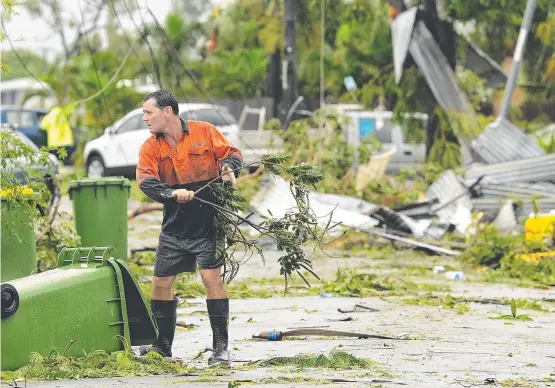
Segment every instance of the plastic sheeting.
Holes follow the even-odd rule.
[[[331,214],[332,223],[340,222],[343,226],[366,230],[377,226],[379,222],[364,214],[360,211],[372,212],[372,204],[352,198],[345,200],[346,197],[336,195],[309,193],[310,207],[314,213],[319,218],[318,222],[324,228],[328,223]],[[294,198],[290,191],[289,185],[286,181],[279,177],[269,177],[262,182],[259,190],[252,199],[249,205],[250,210],[254,211],[262,216],[280,218],[284,216],[286,212],[294,210],[296,206]]]

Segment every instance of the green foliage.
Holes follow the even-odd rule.
[[[473,118],[466,115],[444,110],[438,107],[434,111],[429,120],[437,120],[437,131],[434,144],[430,151],[428,162],[438,165],[445,169],[457,169],[462,163],[462,156],[458,138],[473,138],[478,134],[481,128],[479,121],[473,119]]]
[[[527,315],[521,315],[517,314],[517,305],[515,299],[512,299],[510,305],[511,314],[509,315],[501,315],[497,317],[491,318],[492,319],[512,320],[527,321],[532,321],[532,319]]]
[[[470,308],[468,304],[464,299],[460,297],[456,297],[449,295],[444,295],[437,297],[428,294],[428,295],[409,298],[404,299],[403,302],[408,305],[419,306],[439,307],[452,310],[456,310],[459,314],[463,314],[468,312]]]
[[[331,214],[326,225],[323,229],[309,205],[308,186],[314,187],[324,178],[317,167],[306,163],[302,163],[298,165],[287,165],[288,155],[264,155],[260,161],[261,165],[274,176],[282,175],[289,179],[290,190],[297,206],[280,218],[270,217],[263,217],[264,221],[258,224],[238,215],[237,211],[244,206],[245,200],[237,188],[226,182],[222,184],[212,181],[200,190],[210,185],[215,203],[203,201],[215,208],[216,212],[215,224],[217,244],[217,255],[219,262],[224,263],[224,277],[227,282],[231,281],[236,275],[240,265],[250,258],[255,251],[264,259],[263,253],[257,241],[246,237],[244,232],[238,227],[242,224],[246,224],[259,233],[259,238],[268,237],[276,241],[278,250],[286,253],[277,260],[281,267],[280,272],[286,282],[291,279],[292,274],[296,273],[309,285],[301,270],[307,271],[315,277],[319,278],[312,270],[312,264],[301,247],[310,239],[316,240],[318,246],[322,249],[323,239],[329,230],[337,225],[331,225]],[[239,243],[246,251],[242,258],[238,259],[234,254],[236,248]]]
[[[464,260],[477,265],[495,268],[500,268],[502,260],[511,258],[518,254],[530,252],[530,247],[535,251],[541,251],[542,247],[525,241],[524,236],[502,235],[494,224],[484,224],[476,237],[475,243],[465,251],[462,257]]]
[[[19,59],[18,59],[13,51],[2,51],[2,64],[7,67],[2,69],[2,80],[5,81],[18,78],[26,78],[30,77],[29,73],[22,67]],[[29,50],[20,50],[18,52],[19,56],[24,62],[29,70],[34,74],[39,74],[43,72],[48,65],[46,61],[39,55]]]
[[[543,150],[547,153],[550,154],[555,153],[555,136],[552,136],[551,139],[547,140],[543,139],[538,139],[538,143]]]
[[[219,51],[211,56],[201,64],[196,64],[194,68],[202,72],[203,76],[201,82],[203,87],[209,95],[216,97],[225,97],[236,98],[261,96],[264,89],[264,82],[267,71],[269,59],[262,49],[256,48],[246,48],[229,51]]]
[[[547,250],[546,246],[542,242],[530,241],[525,240],[524,235],[513,236],[500,234],[497,228],[491,224],[483,224],[473,244],[462,255],[463,260],[478,266],[485,266],[497,270],[486,275],[488,279],[494,281],[498,279],[507,278],[530,280],[546,284],[551,284],[555,279],[555,262],[551,260],[527,261],[522,258],[522,254],[537,252],[542,252]]]
[[[49,173],[48,148],[43,148],[39,153],[20,140],[16,134],[10,130],[1,130],[0,135],[0,187],[2,188],[3,204],[10,207],[19,215],[20,219],[28,220],[37,232],[48,230],[44,237],[37,242],[37,271],[41,272],[56,267],[58,252],[64,247],[73,247],[79,245],[79,237],[76,232],[73,222],[61,222],[52,227],[47,212],[39,212],[38,209],[49,209],[49,204],[52,198],[43,181],[44,176]],[[15,225],[10,226],[14,221],[7,219],[3,219],[6,230],[16,231]],[[25,186],[34,192],[32,196],[26,193]],[[38,170],[34,167],[43,167],[46,169]]]
[[[49,170],[48,149],[44,148],[38,153],[32,148],[20,139],[14,131],[2,129],[0,133],[0,186],[4,203],[16,212],[20,212],[23,219],[28,219],[30,223],[34,225],[36,219],[40,216],[38,212],[39,206],[46,210],[52,197],[43,181],[45,175]],[[36,168],[43,167],[43,171]],[[13,229],[7,225],[7,229]],[[11,222],[5,220],[2,222]]]
[[[406,281],[397,277],[389,277],[381,278],[374,274],[370,273],[359,273],[355,270],[349,271],[338,269],[335,281],[326,282],[323,287],[324,291],[342,296],[359,297],[364,297],[381,294],[382,292],[386,292],[391,295],[400,294],[421,290],[428,291],[447,291],[448,287],[430,284],[422,284]]]
[[[50,228],[47,236],[37,242],[37,271],[42,272],[56,267],[58,255],[61,250],[66,247],[76,247],[80,246],[80,237],[76,231],[74,221],[62,221]],[[47,218],[43,217],[39,220],[39,230],[46,228]]]
[[[346,352],[342,351],[332,350],[328,357],[322,354],[318,355],[309,354],[290,357],[276,357],[258,363],[258,366],[263,367],[268,367],[287,366],[301,369],[312,368],[324,368],[345,370],[348,369],[369,369],[375,366],[375,362],[366,359],[358,358]]]
[[[177,375],[183,373],[187,370],[180,361],[168,361],[155,352],[151,352],[141,358],[136,356],[128,349],[127,349],[109,354],[101,350],[94,351],[82,357],[68,357],[54,352],[45,357],[37,353],[32,353],[30,357],[30,363],[14,372],[2,371],[1,376],[3,381],[24,379],[29,380],[56,380],[90,378],[100,378],[134,376],[167,375]]]
[[[56,61],[43,73],[39,77],[53,89],[58,104],[62,105],[91,96],[107,84],[120,64],[123,55],[113,50],[102,50],[90,55],[73,56],[69,61]],[[130,87],[117,87],[117,82],[113,82],[103,93],[100,97],[86,102],[84,115],[77,120],[73,118],[73,122],[88,129],[88,135],[93,138],[101,134],[105,128],[112,124],[133,109],[138,107],[143,95],[136,92]],[[120,77],[125,78],[134,73],[134,59],[130,58]],[[26,98],[39,94],[44,95],[43,91],[29,93]],[[60,74],[65,74],[61,78]]]
[[[348,186],[354,192],[353,183],[348,179],[348,174],[352,167],[354,155],[354,149],[346,143],[344,135],[345,123],[340,117],[335,114],[327,112],[317,112],[315,119],[298,120],[291,123],[288,130],[276,132],[283,140],[285,151],[292,156],[291,163],[296,163],[301,160],[318,165],[323,176],[323,180],[318,187],[322,192],[335,193],[343,193]],[[365,157],[370,157],[371,151],[366,144],[363,144]],[[320,124],[317,120],[322,120],[323,132],[318,131]]]

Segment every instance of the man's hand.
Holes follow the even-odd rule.
[[[172,197],[176,198],[177,202],[182,203],[188,202],[192,200],[194,197],[194,191],[190,191],[185,189],[177,189],[172,192]]]
[[[227,164],[226,164],[222,166],[222,180],[231,182],[231,183],[234,187],[236,183],[236,179],[233,171],[231,167]]]

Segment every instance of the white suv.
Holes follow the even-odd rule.
[[[142,107],[132,111],[106,129],[104,134],[98,138],[88,142],[84,149],[84,157],[88,178],[96,178],[113,175],[118,175],[135,178],[135,168],[138,163],[138,155],[140,147],[151,135],[143,119]],[[239,128],[235,119],[225,107],[211,104],[202,104],[184,103],[179,105],[179,116],[186,120],[206,121],[214,125],[226,138],[232,145],[237,145]]]

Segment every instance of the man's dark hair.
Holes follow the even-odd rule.
[[[165,89],[161,89],[150,93],[144,98],[143,103],[150,99],[155,99],[156,105],[159,109],[163,109],[168,106],[171,107],[174,114],[177,115],[179,114],[179,110],[178,103],[177,99],[174,94]]]

